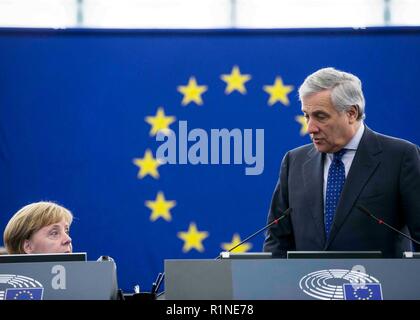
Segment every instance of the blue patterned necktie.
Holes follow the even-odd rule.
[[[332,162],[329,168],[327,181],[326,196],[325,210],[324,223],[325,227],[326,237],[328,239],[339,199],[345,182],[345,169],[344,164],[341,160],[347,149],[343,149],[335,153],[334,153]]]

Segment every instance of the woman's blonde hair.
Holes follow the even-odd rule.
[[[72,213],[67,209],[55,203],[43,201],[27,205],[19,210],[9,221],[5,229],[3,237],[5,246],[9,254],[21,254],[25,253],[23,249],[24,242],[30,238],[32,234],[44,227],[61,221],[64,219],[69,225],[72,223],[73,217]]]

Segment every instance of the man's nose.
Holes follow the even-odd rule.
[[[309,119],[307,123],[308,127],[308,133],[311,134],[319,132],[319,129],[315,123],[312,119]]]

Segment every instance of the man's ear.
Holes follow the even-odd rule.
[[[26,239],[24,242],[23,247],[23,251],[27,254],[31,254],[33,251],[32,244],[30,240]]]
[[[347,113],[349,116],[349,120],[351,124],[352,124],[357,121],[358,115],[359,117],[359,109],[357,105],[354,105],[350,107],[348,111],[347,109]]]

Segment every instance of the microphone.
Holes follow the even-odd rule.
[[[358,205],[355,207],[367,215],[371,218],[375,220],[378,224],[382,224],[386,226],[392,230],[396,232],[420,246],[420,242],[416,240],[404,233],[393,227],[382,220],[373,215],[370,211],[363,206],[362,205]]]
[[[151,294],[154,295],[155,295],[159,288],[162,280],[164,276],[164,274],[163,273],[159,273],[156,280],[155,281],[152,285]]]
[[[242,241],[238,244],[227,251],[224,252],[230,252],[238,247],[247,241],[251,239],[265,230],[282,220],[288,216],[289,216],[292,211],[292,208],[288,208],[288,209],[284,211],[282,215],[275,219],[273,221],[254,233]],[[214,260],[218,260],[222,258],[222,253],[220,254]],[[163,290],[162,292],[157,294],[156,297],[158,297],[165,293],[164,292]],[[166,273],[162,273],[161,282],[164,277]],[[158,289],[158,285],[156,289],[155,291],[159,290]]]
[[[276,219],[273,220],[273,221],[254,233],[242,241],[238,244],[227,251],[223,252],[216,257],[215,260],[221,259],[223,253],[228,253],[232,251],[243,244],[244,243],[267,229],[273,225],[278,223],[281,220],[287,217],[292,212],[292,208],[288,208],[288,209],[284,211],[284,212],[281,216]]]

